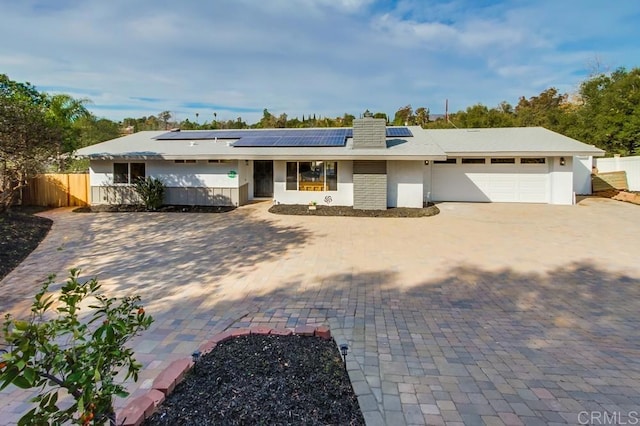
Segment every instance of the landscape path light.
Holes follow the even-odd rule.
[[[349,346],[345,343],[339,345],[339,347],[344,360],[344,361],[345,371],[346,369],[346,355],[347,357]]]
[[[196,371],[197,365],[198,362],[201,356],[201,352],[198,350],[197,350],[192,353],[192,358],[194,365],[194,372]]]

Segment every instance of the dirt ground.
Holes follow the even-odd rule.
[[[635,204],[640,205],[640,193],[636,192],[625,191],[613,190],[607,191],[601,191],[594,194],[594,196],[613,199],[614,200],[628,202]]]

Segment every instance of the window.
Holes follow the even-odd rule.
[[[521,164],[545,164],[546,162],[546,158],[521,158],[520,161]]]
[[[515,158],[491,158],[491,164],[515,164]]]
[[[457,163],[457,159],[455,158],[449,158],[445,160],[438,160],[434,161],[434,164],[455,164]]]
[[[113,181],[117,184],[125,184],[129,183],[129,163],[114,163],[113,167],[114,171],[114,176]]]
[[[462,164],[484,164],[486,163],[485,158],[462,158]]]
[[[286,190],[297,190],[297,172],[298,162],[286,162]]]
[[[190,164],[195,164],[197,161],[194,159],[189,159],[185,160],[181,159],[179,160],[174,160],[174,163],[181,164],[187,163]]]
[[[337,162],[315,161],[303,161],[299,162],[286,162],[286,190],[312,191],[337,191]]]
[[[134,183],[137,179],[146,177],[145,163],[113,163],[113,180],[115,184],[130,184]]]

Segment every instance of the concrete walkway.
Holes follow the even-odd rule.
[[[1,283],[0,311],[25,315],[40,283],[53,271],[61,280],[69,268],[81,267],[83,276],[97,276],[109,295],[140,294],[155,322],[151,329],[133,343],[138,359],[145,365],[138,382],[129,386],[133,396],[149,388],[155,375],[171,361],[189,354],[210,336],[225,329],[259,325],[286,327],[327,324],[337,339],[349,342],[348,371],[368,424],[438,424],[455,425],[584,424],[605,410],[627,420],[640,410],[640,207],[601,199],[586,199],[576,206],[443,203],[437,217],[413,219],[301,217],[270,215],[265,203],[246,206],[226,214],[75,214],[64,208],[43,213],[55,221],[51,232],[39,248]],[[10,388],[0,392],[0,424],[13,424],[27,410],[29,393]]]

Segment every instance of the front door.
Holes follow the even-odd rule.
[[[253,166],[254,188],[254,197],[260,198],[263,197],[273,197],[273,161],[269,160],[253,161],[254,167]]]

